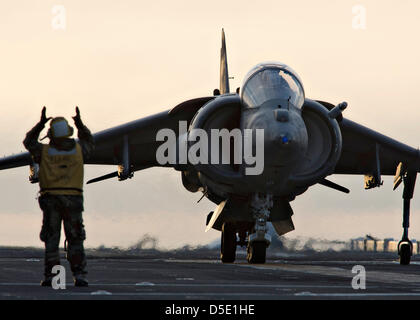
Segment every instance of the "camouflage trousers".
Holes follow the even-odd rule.
[[[71,265],[71,269],[74,275],[86,274],[86,260],[83,243],[86,237],[82,218],[83,206],[83,196],[73,195],[43,195],[39,197],[39,205],[43,212],[43,221],[40,238],[45,244],[45,269],[44,274],[47,278],[52,276],[52,268],[60,263],[59,247],[61,231],[61,223],[63,222],[66,239],[68,244],[67,251],[67,259]]]

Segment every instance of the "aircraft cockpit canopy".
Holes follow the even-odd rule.
[[[305,98],[303,86],[299,77],[289,66],[276,62],[259,64],[249,71],[243,82],[241,89],[241,99],[242,103],[245,108],[255,108],[270,100],[281,100],[286,101],[295,107],[300,109],[303,105]]]

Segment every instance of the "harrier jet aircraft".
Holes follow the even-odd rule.
[[[189,192],[200,192],[218,206],[207,217],[207,230],[212,228],[221,231],[221,261],[234,262],[237,246],[247,246],[249,263],[264,263],[271,238],[267,231],[267,222],[271,222],[279,236],[293,230],[291,202],[313,185],[320,184],[347,194],[349,190],[326,179],[331,174],[364,175],[365,190],[382,186],[381,175],[395,175],[394,190],[403,182],[403,235],[398,247],[401,264],[410,264],[413,247],[408,236],[410,206],[417,174],[420,168],[420,151],[345,118],[342,114],[347,105],[344,101],[336,106],[328,102],[306,98],[303,84],[297,73],[285,64],[272,62],[258,64],[249,71],[240,88],[230,91],[225,39],[223,29],[220,66],[220,88],[213,91],[213,95],[185,101],[169,110],[95,133],[94,137],[96,149],[86,164],[117,165],[117,171],[87,182],[90,183],[112,178],[122,181],[132,177],[134,172],[156,166],[170,167],[180,172],[183,185]],[[242,133],[245,137],[237,150],[244,151],[241,161],[235,161],[231,148],[229,161],[192,161],[190,157],[182,159],[181,148],[188,152],[195,148],[196,132],[208,132],[210,139],[222,139],[209,134],[216,129],[231,133]],[[36,182],[37,167],[28,152],[0,159],[0,170],[30,165],[32,182]],[[164,163],[157,158],[164,145],[169,146],[169,134],[162,140],[161,129],[172,130],[176,138],[173,142],[175,153],[168,149],[162,154],[175,161]],[[221,158],[220,152],[225,147],[211,143],[208,150],[197,152],[198,156]],[[263,166],[253,174],[246,171],[254,167],[248,160],[262,150]],[[236,135],[228,136],[228,146],[234,147]],[[256,134],[263,129],[263,136]]]

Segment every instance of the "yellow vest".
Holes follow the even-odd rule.
[[[83,156],[81,147],[77,142],[72,150],[68,151],[57,150],[49,145],[43,145],[42,149],[39,173],[40,194],[72,195],[81,195],[83,191],[83,177],[84,173],[83,168]]]

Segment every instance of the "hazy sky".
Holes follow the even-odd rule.
[[[418,90],[420,70],[418,32],[420,28],[420,3],[415,0],[397,2],[392,0],[370,1],[280,1],[88,1],[68,0],[56,1],[0,1],[0,105],[2,113],[0,131],[0,151],[6,155],[21,151],[24,135],[39,119],[42,106],[46,104],[48,116],[72,116],[75,104],[80,107],[82,118],[93,132],[162,111],[190,98],[210,95],[218,83],[221,27],[225,27],[230,75],[235,77],[230,88],[238,87],[247,71],[257,63],[268,60],[279,60],[291,66],[302,77],[307,97],[337,103],[346,100],[349,104],[345,116],[417,148],[420,137],[420,97]],[[206,216],[215,206],[206,199],[197,204],[200,194],[193,194],[183,189],[179,172],[168,169],[157,168],[136,173],[133,179],[125,182],[113,180],[87,186],[85,190],[85,221],[87,232],[86,246],[109,245],[127,246],[135,243],[145,232],[157,236],[164,247],[174,247],[184,244],[206,243],[219,237],[216,231],[204,232]],[[352,193],[346,195],[317,185],[292,203],[296,229],[290,236],[311,236],[332,239],[345,239],[370,233],[382,237],[401,237],[401,189],[392,192],[392,178],[385,177],[384,186],[379,189],[363,191],[363,177],[338,176],[331,179],[350,188]],[[42,245],[38,238],[42,215],[35,198],[39,186],[27,183],[28,168],[0,171],[0,245]],[[417,188],[412,206],[411,235],[420,239],[420,194]],[[113,167],[86,166],[86,179],[114,171]],[[65,8],[65,29],[57,29],[57,8]],[[366,21],[360,20],[363,9]],[[365,29],[354,29],[364,23]]]

